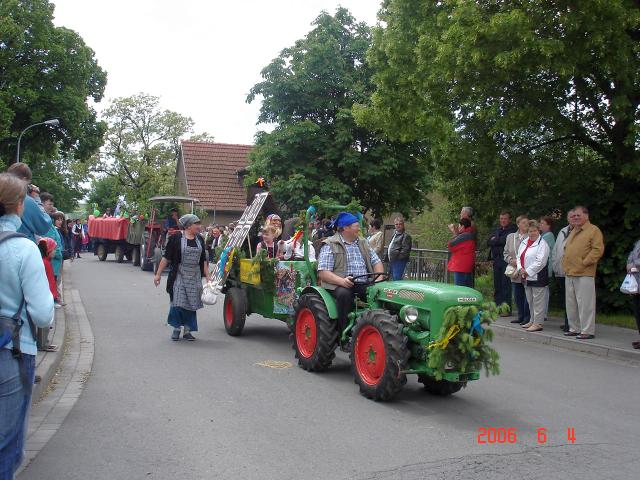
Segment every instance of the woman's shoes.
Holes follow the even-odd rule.
[[[529,323],[521,324],[521,327],[527,329],[533,325],[533,323],[531,322],[527,322]]]
[[[172,333],[171,338],[174,341],[178,341],[180,337],[180,330],[178,329],[174,329]]]
[[[542,325],[533,323],[530,327],[525,330],[528,332],[536,332],[543,331],[543,329]]]
[[[195,341],[196,339],[190,332],[189,333],[185,333],[182,338],[185,340],[191,341]]]

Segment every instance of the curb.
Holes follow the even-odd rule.
[[[640,351],[637,352],[616,347],[595,343],[592,340],[588,341],[580,341],[573,339],[564,338],[542,333],[530,333],[523,335],[522,329],[493,323],[491,327],[496,336],[515,339],[526,342],[538,343],[553,346],[567,350],[591,354],[615,360],[631,361],[640,364]]]
[[[50,384],[57,372],[64,355],[66,344],[66,306],[55,310],[55,325],[54,334],[51,343],[59,347],[55,352],[38,352],[36,368],[36,375],[40,375],[41,379],[39,383],[34,384],[32,394],[32,405],[40,401],[47,390]]]

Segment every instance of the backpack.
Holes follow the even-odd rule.
[[[21,317],[22,311],[26,304],[24,297],[20,304],[18,311],[11,317],[0,314],[0,349],[12,342],[12,356],[20,362],[20,370],[24,387],[27,388],[29,383],[22,359],[22,353],[20,349],[20,332],[24,323]],[[0,233],[0,244],[6,240],[13,238],[28,238],[24,234],[8,231],[4,231]],[[27,311],[27,317],[33,338],[36,339],[36,331],[35,327]]]

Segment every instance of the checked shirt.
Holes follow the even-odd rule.
[[[360,251],[357,240],[351,243],[347,243],[341,235],[340,237],[346,248],[346,270],[347,276],[355,277],[361,275],[368,274],[365,262]],[[330,245],[324,245],[320,252],[318,262],[318,271],[324,270],[333,271],[334,265],[334,255]],[[377,254],[371,248],[371,264],[375,265],[381,261]],[[356,283],[367,283],[367,278],[362,278]]]

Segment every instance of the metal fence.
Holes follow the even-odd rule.
[[[411,252],[410,260],[405,271],[405,278],[412,280],[425,280],[441,282],[449,282],[449,276],[447,266],[449,252],[445,250],[419,249],[414,248]]]

